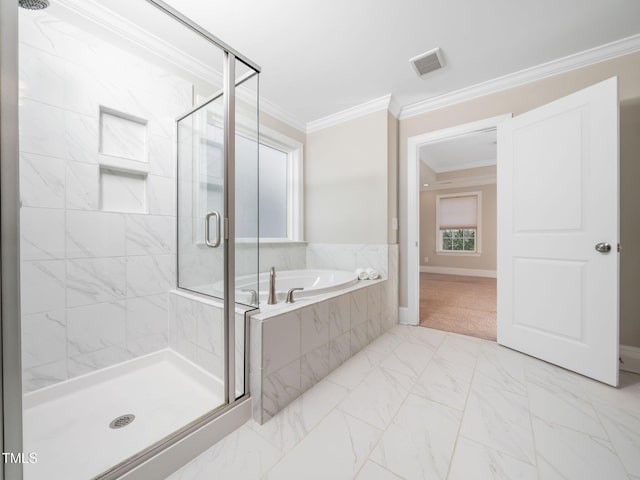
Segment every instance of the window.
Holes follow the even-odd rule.
[[[259,148],[259,237],[264,238],[289,238],[288,226],[290,182],[288,165],[289,157],[288,153],[260,143]]]
[[[259,235],[262,242],[302,241],[302,145],[295,141],[277,132],[261,127],[259,153]]]
[[[437,195],[436,200],[436,209],[437,251],[441,253],[480,253],[480,224],[481,192],[470,192],[461,194]]]

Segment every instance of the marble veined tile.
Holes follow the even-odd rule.
[[[405,374],[415,379],[422,373],[436,350],[426,345],[419,345],[407,342],[403,342],[394,349],[381,364],[382,367]]]
[[[27,314],[36,313],[56,310],[65,308],[65,260],[48,260],[46,261],[22,262],[20,275],[21,287],[21,314]]]
[[[579,376],[577,377],[581,383],[584,390],[587,395],[593,402],[602,403],[607,403],[620,408],[640,413],[640,375],[622,371],[620,371],[619,384],[616,388],[588,378]]]
[[[412,479],[446,479],[449,465],[453,453],[462,412],[414,395],[409,395],[390,425],[370,458],[403,478]]]
[[[22,368],[30,368],[59,361],[66,360],[67,349],[66,342],[66,314],[64,310],[46,312],[29,315],[23,315],[21,325],[22,349]]]
[[[329,348],[329,372],[334,370],[350,358],[351,354],[350,349],[350,332],[346,332],[330,340],[328,348]]]
[[[149,140],[149,154],[150,172],[155,175],[172,178],[176,178],[176,164],[174,150],[175,148],[170,138],[156,135],[150,135]]]
[[[381,354],[377,351],[367,348],[352,357],[341,365],[341,367],[330,373],[327,379],[344,387],[351,390],[358,386],[371,371],[384,359],[385,355]]]
[[[64,224],[65,212],[61,209],[39,208],[26,208],[24,207],[20,209],[20,256],[22,260],[36,260],[59,259],[64,258],[65,252],[65,231]]]
[[[606,439],[607,436],[592,406],[580,388],[565,388],[537,378],[533,380],[527,380],[527,387],[531,414],[536,416],[550,423],[558,424],[587,434],[592,436]]]
[[[521,395],[526,395],[527,393],[525,382],[525,361],[523,355],[492,342],[483,344],[476,363],[476,372],[497,382],[499,382],[503,389]]]
[[[628,411],[606,403],[594,403],[594,406],[611,442],[629,474],[640,477],[640,412]]]
[[[350,324],[352,329],[366,322],[368,313],[368,307],[367,303],[368,299],[367,289],[361,289],[350,293]]]
[[[153,175],[149,175],[147,179],[147,192],[149,204],[149,213],[156,215],[163,215],[176,216],[176,182],[174,179]]]
[[[20,148],[21,152],[44,155],[45,156],[59,158],[65,158],[64,128],[64,110],[41,103],[37,101],[26,99],[22,99],[20,109]]]
[[[69,258],[125,256],[125,215],[114,213],[78,211],[67,211],[66,218],[66,257]]]
[[[537,480],[537,469],[533,465],[514,458],[465,438],[459,436],[450,469],[449,480],[467,480],[471,479],[478,480]]]
[[[266,375],[277,370],[301,356],[300,344],[300,316],[298,312],[294,311],[268,319],[262,324],[262,347],[263,351],[262,362],[262,367]]]
[[[329,333],[330,338],[333,339],[349,331],[350,327],[350,295],[342,295],[328,301]]]
[[[301,357],[301,389],[303,392],[327,376],[329,372],[329,345],[325,344],[306,354]]]
[[[30,368],[25,368],[22,373],[23,391],[26,393],[58,383],[67,379],[67,359],[51,363]]]
[[[283,409],[267,422],[261,425],[255,422],[250,422],[250,427],[283,452],[287,452],[301,440],[349,393],[345,388],[325,380],[318,383]]]
[[[213,478],[241,480],[253,480],[261,478],[264,473],[275,464],[281,456],[281,452],[270,442],[264,439],[249,427],[245,425],[229,435],[197,457],[172,475],[166,480],[209,480]]]
[[[368,345],[366,349],[375,350],[386,356],[392,352],[399,344],[403,342],[403,339],[398,336],[388,332],[379,337]]]
[[[129,298],[133,297],[150,295],[164,293],[176,287],[176,262],[175,255],[150,255],[148,256],[131,256],[127,257],[126,266],[126,283],[127,295]]]
[[[88,352],[73,356],[68,359],[68,374],[70,378],[85,374],[130,360],[134,356],[124,346],[118,345],[111,345],[95,351]]]
[[[380,367],[376,367],[359,386],[355,388],[339,406],[341,410],[380,429],[385,429],[410,391],[414,381],[413,377]]]
[[[504,389],[501,383],[496,381],[479,380],[476,372],[467,401],[460,433],[470,439],[489,447],[527,462],[534,463],[535,457],[527,397],[519,395]]]
[[[33,48],[27,45],[21,44],[20,49],[19,76],[20,80],[20,93],[22,97],[41,101],[48,104],[63,107],[64,87],[64,64],[59,57],[52,55],[37,48]]]
[[[399,337],[406,341],[422,345],[427,345],[431,347],[438,348],[446,336],[446,333],[441,331],[424,327],[418,326],[397,325],[388,332]]]
[[[328,343],[329,339],[329,327],[328,302],[320,302],[300,310],[301,348],[301,353],[305,354],[319,347]]]
[[[124,347],[126,334],[126,310],[124,301],[105,303],[67,309],[68,351],[70,356],[74,356],[92,352],[113,346]]]
[[[433,357],[412,389],[412,393],[442,404],[461,410],[465,407],[467,396],[473,375],[473,368],[464,365],[453,363],[441,357],[440,358],[440,351]]]
[[[627,475],[622,464],[613,447],[609,441],[580,432],[555,424],[546,422],[534,416],[532,422],[536,443],[537,462],[540,480],[553,479],[574,479],[589,480],[612,479],[626,479]]]
[[[87,163],[76,162],[69,161],[67,165],[66,190],[66,205],[67,209],[82,210],[97,210],[99,199],[99,166]]]
[[[160,349],[168,347],[168,309],[167,294],[159,294],[150,296],[126,299],[126,329],[127,349],[136,355],[148,353]]]
[[[35,154],[20,153],[20,195],[23,207],[65,208],[65,200],[66,164],[64,160]]]
[[[365,323],[358,325],[350,330],[350,338],[351,354],[354,355],[360,351],[367,346],[368,342],[368,325],[366,321]]]
[[[262,385],[262,396],[263,418],[270,418],[285,407],[293,400],[299,396],[301,392],[301,361],[298,359],[263,378]]]
[[[99,136],[98,131],[98,118],[97,113],[93,115],[83,115],[69,111],[65,111],[65,133],[66,157],[69,161],[97,164]]]
[[[117,258],[96,258],[74,259],[66,260],[66,287],[67,307],[72,307],[124,299],[125,295],[125,257]]]
[[[369,459],[363,466],[355,480],[403,480],[398,476],[374,462]]]
[[[174,253],[176,252],[175,226],[176,222],[174,218],[168,216],[142,215],[130,214],[126,216],[126,245],[127,255],[158,255]]]
[[[282,479],[333,480],[349,480],[353,478],[365,461],[378,440],[382,432],[368,424],[335,409],[295,447],[287,454],[266,474],[265,479],[272,480]]]
[[[482,345],[484,341],[471,337],[448,333],[441,344],[438,350],[438,356],[443,359],[454,363],[469,367],[474,368]]]

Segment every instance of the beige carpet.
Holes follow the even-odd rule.
[[[421,273],[420,286],[420,325],[436,329],[484,338],[492,340],[496,340],[496,278],[487,278],[452,275]]]

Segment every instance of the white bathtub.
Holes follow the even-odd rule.
[[[283,302],[286,298],[287,292],[293,288],[304,288],[304,290],[295,292],[294,298],[304,298],[342,289],[355,284],[359,280],[354,272],[330,270],[294,270],[276,271],[276,294],[278,302]],[[252,275],[238,277],[236,281],[236,300],[250,305],[252,294],[250,290],[256,290],[256,277]],[[258,280],[258,290],[260,294],[260,304],[266,305],[269,291],[269,272],[259,274]],[[214,292],[221,292],[222,284],[218,284],[213,287]]]

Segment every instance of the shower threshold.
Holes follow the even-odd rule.
[[[223,403],[223,385],[219,380],[172,350],[167,349],[25,395],[24,404],[24,451],[37,454],[37,463],[24,465],[24,480],[85,480],[92,478],[149,446]],[[131,420],[121,428],[110,428],[115,419],[126,418]],[[127,415],[136,417],[133,421]]]

